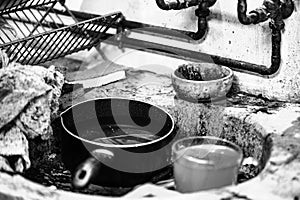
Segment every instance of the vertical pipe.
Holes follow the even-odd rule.
[[[279,68],[280,67],[281,59],[281,30],[276,28],[272,28],[272,49],[271,62],[271,66],[263,73],[267,75],[275,73]]]
[[[283,30],[285,25],[283,21],[283,17],[281,9],[278,9],[274,15],[274,18],[272,18],[270,23],[269,25],[272,31],[272,49],[271,66],[269,70],[274,71],[274,69],[279,68],[281,61],[281,30]],[[278,5],[277,8],[280,8],[280,4],[279,0],[274,0],[275,5]]]

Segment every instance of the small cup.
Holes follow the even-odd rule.
[[[243,153],[239,146],[238,146],[233,143],[223,139],[215,137],[204,136],[202,137],[190,137],[179,140],[174,143],[172,147],[172,158],[174,165],[174,177],[177,191],[184,193],[186,193],[212,189],[230,185],[236,184],[237,180],[238,171],[243,159]]]

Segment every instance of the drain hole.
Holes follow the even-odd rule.
[[[84,179],[84,178],[86,175],[86,171],[82,170],[79,175],[79,177],[78,175],[79,179]]]

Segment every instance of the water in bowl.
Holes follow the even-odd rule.
[[[240,163],[240,154],[233,149],[225,146],[210,144],[202,144],[184,148],[184,149],[177,151],[177,157],[174,163],[174,175],[175,179],[176,189],[181,192],[191,192],[221,187],[233,184],[235,184],[237,180],[238,171]]]

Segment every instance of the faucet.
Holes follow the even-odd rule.
[[[204,37],[206,33],[208,28],[207,17],[209,16],[210,12],[209,7],[213,6],[216,2],[218,0],[169,0],[167,4],[164,0],[156,0],[158,7],[164,10],[178,10],[183,9],[194,6],[198,6],[199,7],[195,10],[195,14],[198,18],[198,30],[195,32],[186,32],[185,34],[194,40],[199,40]]]
[[[261,7],[247,13],[247,0],[238,0],[238,18],[241,23],[246,25],[255,24],[266,21],[270,19],[269,25],[271,30],[272,49],[271,62],[269,66],[260,64],[250,63],[244,61],[236,60],[215,55],[211,55],[200,52],[195,53],[194,51],[182,49],[156,43],[131,39],[124,37],[124,45],[133,48],[142,48],[146,51],[153,52],[158,52],[165,55],[182,59],[196,60],[200,60],[204,61],[208,57],[213,60],[216,64],[227,66],[237,71],[248,73],[265,77],[265,78],[269,78],[276,74],[279,70],[281,62],[281,32],[284,28],[284,23],[283,19],[290,17],[294,10],[294,4],[293,0],[264,0],[263,4]],[[189,36],[195,40],[201,39],[207,31],[207,21],[206,17],[210,14],[209,7],[213,6],[216,2],[216,0],[156,0],[158,7],[164,10],[175,10],[184,9],[193,6],[198,6],[195,13],[198,18],[198,28],[197,32],[193,32],[167,28],[129,21],[124,21],[124,26],[129,29],[146,28],[151,32],[149,33],[165,34],[173,38],[179,37],[173,32],[179,32]]]
[[[198,5],[201,0],[169,0],[166,4],[165,0],[156,0],[156,3],[159,8],[163,10],[179,10],[194,6]]]
[[[256,24],[263,22],[271,18],[269,25],[271,30],[272,38],[272,47],[271,64],[269,68],[264,67],[260,69],[260,74],[265,75],[275,74],[279,69],[281,61],[281,32],[284,28],[285,25],[283,19],[289,18],[294,10],[294,4],[292,0],[264,0],[263,6],[252,11],[251,10],[247,16],[247,4],[246,0],[238,0],[238,9],[237,7],[238,14],[238,18],[241,23],[245,25]]]
[[[238,5],[237,10],[238,14],[238,18],[241,23],[245,25],[256,24],[263,22],[269,19],[269,18],[274,19],[277,15],[281,15],[283,20],[284,19],[290,17],[294,10],[294,4],[292,0],[264,0],[263,5],[262,7],[256,9],[251,11],[247,15],[247,0],[238,0]],[[278,16],[276,20],[280,20],[278,18]]]
[[[194,32],[191,32],[187,35],[189,36],[195,40],[199,40],[199,39],[203,38],[207,31],[208,27],[207,17],[209,16],[210,12],[209,7],[210,7],[216,3],[216,0],[202,0],[199,4],[197,9],[195,10],[195,14],[198,18],[198,28],[197,32],[193,33]]]
[[[166,4],[165,0],[156,0],[156,3],[159,8],[163,10],[179,10],[184,9],[190,7],[199,5],[200,3],[205,1],[206,0],[166,0],[169,2],[167,3]],[[210,0],[206,1],[208,4],[208,7],[210,7],[214,5],[216,1],[217,0]]]

